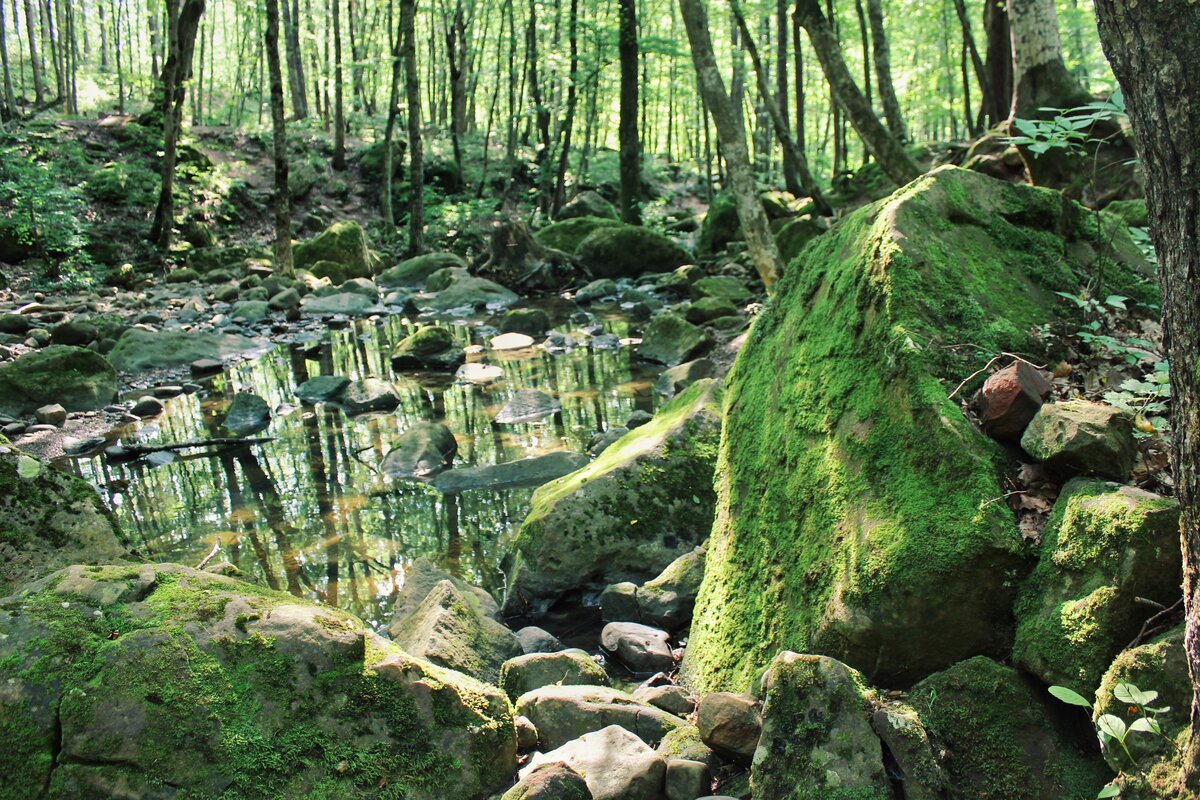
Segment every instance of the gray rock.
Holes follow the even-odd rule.
[[[667,800],[694,800],[711,788],[711,774],[707,764],[700,762],[682,759],[668,759],[666,768],[664,790]]]
[[[392,365],[396,370],[419,369],[452,370],[465,361],[464,350],[455,340],[449,329],[437,326],[427,326],[419,329],[398,343],[391,356]]]
[[[666,768],[665,761],[634,734],[616,725],[612,725],[598,731],[590,733],[551,752],[536,755],[520,773],[523,779],[544,764],[559,762],[565,764],[584,777],[592,797],[596,800],[656,800],[660,799]]]
[[[486,615],[497,621],[501,620],[498,605],[488,592],[480,587],[474,586],[441,570],[428,557],[419,557],[412,562],[405,571],[405,579],[396,599],[392,627],[396,626],[415,613],[423,601],[441,581],[448,580],[461,592],[473,595],[475,601]]]
[[[299,292],[294,288],[287,288],[280,291],[271,297],[269,301],[269,305],[272,310],[281,311],[286,311],[299,306],[301,302],[301,298]]]
[[[584,778],[567,764],[560,762],[545,762],[524,773],[516,785],[504,794],[501,800],[592,800],[593,796],[590,791]]]
[[[659,576],[639,587],[635,584],[624,582],[607,587],[600,598],[603,619],[613,621],[635,621],[669,630],[678,630],[687,626],[690,622],[704,572],[705,548],[699,547],[673,561]]]
[[[88,411],[97,410],[112,402],[117,389],[116,373],[104,357],[90,350],[60,345],[53,345],[40,351],[27,353],[12,361],[0,364],[0,412],[14,418],[26,415],[45,405],[59,404],[69,411]]]
[[[372,312],[376,304],[375,299],[351,292],[340,292],[321,297],[310,294],[304,298],[301,305],[303,311],[310,314],[328,316],[335,315],[358,316],[364,316]]]
[[[666,734],[657,747],[657,751],[667,759],[676,758],[701,762],[706,764],[713,768],[718,767],[720,760],[716,753],[702,741],[698,728],[694,725],[688,724],[674,729]]]
[[[256,322],[265,318],[271,310],[268,301],[252,300],[248,300],[237,303],[230,312],[230,318],[244,322]]]
[[[1036,460],[1042,462],[1051,473],[1061,477],[1095,475],[1122,481],[1127,479],[1136,459],[1136,444],[1131,416],[1113,407],[1080,399],[1042,405],[1021,437],[1021,446]]]
[[[608,686],[610,682],[605,670],[585,651],[578,649],[570,649],[557,652],[525,654],[508,660],[501,666],[500,687],[514,700],[528,692],[550,685],[585,685]]]
[[[199,361],[220,361],[233,356],[249,355],[266,347],[266,342],[230,334],[225,335],[202,332],[168,331],[149,331],[139,328],[131,328],[123,334],[107,357],[116,369],[130,372],[181,367]]]
[[[384,412],[393,410],[399,405],[400,399],[395,386],[391,383],[374,378],[368,378],[350,382],[343,391],[341,402],[347,413],[353,415],[372,412]]]
[[[595,434],[589,442],[587,448],[587,452],[593,456],[597,456],[628,433],[630,429],[624,426],[616,426],[599,433]]]
[[[378,298],[379,292],[378,288],[374,282],[369,279],[368,278],[352,278],[340,284],[338,288],[340,292],[357,294],[369,299],[373,302]]]
[[[236,436],[242,436],[263,430],[268,426],[271,416],[270,408],[264,399],[252,393],[238,393],[233,398],[222,421],[222,426]]]
[[[534,389],[521,389],[507,402],[494,419],[495,422],[502,424],[512,424],[536,421],[552,415],[561,410],[560,404],[547,393]]]
[[[454,459],[457,453],[457,441],[448,427],[440,423],[417,422],[401,434],[383,460],[381,466],[384,473],[391,478],[418,478],[428,476],[445,469]]]
[[[602,631],[600,641],[602,647],[621,663],[634,672],[665,672],[674,669],[675,661],[669,641],[669,635],[664,631],[632,622],[613,622],[607,624]]]
[[[620,725],[648,742],[657,742],[673,729],[686,725],[684,720],[647,704],[638,702],[628,694],[615,688],[600,686],[559,686],[551,685],[520,695],[516,702],[517,713],[527,717],[537,727],[543,748],[550,749],[560,746],[587,733],[596,731],[610,725]]]
[[[436,311],[482,307],[497,308],[509,306],[519,299],[515,293],[489,280],[470,275],[464,268],[446,268],[431,274],[426,282],[426,292],[414,295],[412,299],[418,308]]]
[[[533,456],[515,461],[480,467],[466,467],[446,471],[434,477],[431,484],[441,492],[449,494],[479,489],[495,490],[522,487],[536,487],[581,468],[590,461],[583,455],[567,451],[559,451],[539,456]]]
[[[383,272],[378,276],[377,281],[380,285],[390,287],[417,287],[424,286],[429,276],[443,269],[452,268],[466,269],[468,265],[461,257],[451,253],[431,253],[408,259]]]
[[[67,417],[67,411],[61,404],[49,404],[37,408],[34,415],[38,422],[45,425],[51,425],[55,427],[61,427],[66,423]]]
[[[747,764],[751,759],[757,747],[762,728],[762,718],[757,703],[750,697],[726,692],[716,692],[701,697],[697,712],[697,723],[702,741],[718,753],[728,758]]]
[[[161,400],[152,396],[143,396],[137,400],[130,410],[130,413],[140,418],[147,418],[156,416],[162,413],[164,406]]]
[[[660,686],[641,686],[633,692],[633,697],[637,700],[647,703],[682,718],[686,718],[696,710],[697,702],[696,697],[683,686],[670,685]]]
[[[525,654],[558,652],[566,648],[561,641],[544,629],[534,626],[528,626],[518,630],[516,634]]]
[[[524,334],[534,337],[543,336],[551,327],[549,316],[545,311],[539,308],[523,308],[512,310],[506,313],[499,324],[499,328],[503,331]]]
[[[536,727],[526,718],[522,716],[518,716],[514,719],[517,735],[518,750],[523,751],[527,751],[536,749],[539,739]]]
[[[591,303],[606,298],[615,297],[618,292],[617,284],[612,279],[602,278],[589,283],[576,292],[575,299],[577,303]]]
[[[338,400],[351,381],[343,376],[328,375],[310,378],[296,388],[295,393],[297,398],[303,403],[307,405]]]
[[[710,342],[704,331],[672,312],[665,312],[655,316],[643,334],[643,341],[638,347],[638,354],[644,359],[668,366],[675,366],[687,361],[694,356]]]

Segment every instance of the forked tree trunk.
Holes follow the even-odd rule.
[[[417,68],[415,32],[416,0],[401,0],[400,13],[401,39],[401,49],[405,72],[405,84],[407,108],[407,127],[410,160],[409,169],[409,190],[410,196],[408,229],[409,239],[408,252],[413,256],[422,254],[425,248],[424,233],[423,174],[423,150],[421,136],[420,86]]]
[[[273,133],[274,175],[274,188],[273,205],[275,228],[274,251],[277,271],[289,276],[294,274],[292,259],[290,201],[288,179],[289,165],[287,155],[286,124],[285,119],[283,81],[279,54],[280,0],[266,0],[266,15],[265,43],[269,74]]]
[[[1036,116],[1040,107],[1063,108],[1085,104],[1092,99],[1065,66],[1054,0],[1008,0],[1008,9],[1013,59],[1013,92],[1010,117],[1030,118]]]
[[[889,131],[900,141],[907,141],[907,130],[893,84],[890,65],[890,49],[885,29],[883,12],[881,0],[867,0],[867,13],[870,25],[872,42],[874,53],[874,63],[877,87]]]
[[[884,127],[855,83],[842,57],[837,38],[821,10],[816,0],[797,0],[797,10],[801,23],[807,32],[837,105],[844,110],[851,123],[885,173],[897,184],[904,185],[918,177],[922,172],[899,140]]]
[[[755,267],[765,286],[770,291],[779,278],[781,257],[771,232],[750,162],[741,115],[733,105],[727,92],[715,57],[703,0],[678,0],[690,46],[700,92],[713,119],[729,174],[729,179],[748,249]]]
[[[620,67],[619,139],[620,183],[620,212],[623,221],[630,224],[641,224],[640,197],[641,193],[640,146],[638,132],[638,59],[638,42],[636,0],[619,0],[619,20],[618,47]]]
[[[1195,43],[1200,40],[1200,7],[1192,3],[1172,4],[1169,11],[1157,3],[1135,3],[1124,0],[1095,0],[1102,45],[1123,90],[1145,173],[1151,235],[1156,249],[1172,392],[1172,464],[1181,514],[1181,538],[1184,570],[1185,642],[1194,693],[1191,711],[1191,734],[1182,765],[1181,784],[1172,796],[1192,798],[1200,796],[1200,60],[1194,56]]]

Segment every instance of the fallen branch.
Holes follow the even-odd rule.
[[[1131,649],[1142,644],[1157,634],[1165,631],[1177,624],[1175,617],[1179,617],[1182,622],[1184,598],[1180,597],[1175,603],[1150,617],[1143,625],[1138,635],[1127,645],[1126,649]],[[1135,602],[1144,599],[1136,597]]]
[[[197,570],[203,570],[208,563],[216,556],[220,549],[220,539],[218,538],[214,543],[213,547],[208,554],[196,567]]]
[[[241,446],[264,443],[274,441],[274,437],[260,437],[258,438],[217,438],[156,445],[115,445],[106,449],[105,453],[110,459],[121,460],[132,460],[152,453],[174,451],[195,448],[218,446]]]

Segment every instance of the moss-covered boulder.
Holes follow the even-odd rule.
[[[735,200],[731,192],[724,192],[715,196],[703,220],[696,244],[696,250],[699,255],[710,256],[722,251],[730,242],[742,239],[742,233]]]
[[[94,488],[82,479],[55,469],[17,450],[0,437],[0,597],[7,597],[27,583],[68,565],[80,563],[100,564],[120,561],[127,556],[121,533]]]
[[[352,221],[339,221],[329,226],[326,230],[309,240],[295,244],[293,251],[294,266],[297,270],[308,269],[320,261],[330,261],[343,265],[346,269],[346,277],[370,277],[379,263],[378,256],[369,249],[365,234],[359,223]]]
[[[359,167],[364,177],[376,182],[382,182],[384,163],[386,152],[386,143],[383,139],[371,144],[364,148],[359,158]],[[406,142],[395,136],[391,142],[392,152],[392,165],[393,177],[399,176],[404,168],[404,155],[407,147]]]
[[[687,361],[706,347],[710,341],[708,335],[695,325],[673,312],[663,312],[654,317],[644,331],[642,340],[637,349],[638,355],[644,359],[668,366],[675,366]]]
[[[915,685],[908,700],[918,710],[935,749],[942,753],[941,765],[947,775],[952,797],[976,800],[1091,800],[1111,776],[1097,753],[1090,731],[1066,723],[1070,710],[1051,697],[1043,688],[1014,670],[981,656],[962,662]]]
[[[1145,199],[1133,199],[1131,200],[1120,200],[1114,201],[1105,206],[1104,210],[1119,217],[1128,225],[1132,227],[1148,227],[1148,209]]]
[[[0,413],[15,417],[30,414],[42,405],[59,404],[69,411],[87,411],[98,410],[114,401],[117,389],[115,369],[104,357],[88,349],[64,345],[53,345],[41,350],[28,353],[15,360],[0,365]]]
[[[391,358],[393,367],[398,370],[411,369],[453,369],[465,360],[464,350],[455,340],[453,334],[448,328],[436,326],[425,326],[417,330],[399,342],[393,351]]]
[[[454,310],[484,308],[502,308],[514,304],[519,298],[515,293],[497,283],[471,274],[465,268],[443,268],[429,276],[425,283],[426,292],[413,295],[411,300],[418,308],[442,312]]]
[[[712,478],[721,426],[721,385],[711,380],[698,381],[661,409],[650,422],[626,434],[586,467],[542,486],[533,496],[531,512],[508,543],[504,560],[508,576],[507,612],[541,610],[567,591],[629,580],[640,582],[653,577],[676,558],[702,542],[712,524]]]
[[[131,328],[122,335],[108,357],[114,367],[120,371],[131,372],[153,369],[166,369],[185,366],[195,361],[209,359],[221,360],[232,357],[248,355],[266,347],[265,342],[232,334],[223,334],[174,330],[166,331],[151,331],[140,328]]]
[[[836,796],[865,800],[888,800],[890,789],[879,741],[872,727],[873,693],[860,673],[835,660],[826,657],[783,652],[774,659],[762,677],[761,688],[764,702],[762,732],[752,761],[751,784],[755,796],[783,800],[822,800]]]
[[[430,253],[404,260],[395,266],[380,273],[377,279],[379,285],[387,287],[423,287],[431,274],[446,268],[466,269],[468,265],[464,259],[454,253]]]
[[[1139,489],[1096,480],[1076,479],[1067,484],[1057,501],[1043,539],[1039,564],[1022,586],[1016,606],[1018,624],[1013,652],[1015,661],[1048,684],[1063,684],[1085,695],[1097,685],[1114,657],[1138,635],[1144,621],[1155,613],[1137,601],[1140,597],[1169,607],[1179,599],[1182,579],[1177,502]]]
[[[1011,603],[1027,564],[1013,514],[997,498],[1007,461],[1000,449],[973,426],[947,394],[983,361],[961,361],[965,341],[991,352],[1030,350],[1029,331],[1062,308],[1053,291],[1077,289],[1096,264],[1094,244],[1114,242],[1103,271],[1106,289],[1144,295],[1154,290],[1138,281],[1147,264],[1121,244],[1125,229],[1114,224],[1097,231],[1094,217],[1050,190],[1008,184],[957,168],[942,168],[919,179],[886,200],[856,211],[809,245],[784,274],[775,297],[757,321],[729,376],[717,517],[683,671],[700,689],[745,688],[780,648],[834,656],[885,685],[911,682],[974,653],[1008,654],[1013,630]]]
[[[41,580],[9,603],[0,621],[0,734],[5,740],[0,759],[11,798],[174,797],[218,798],[345,797],[480,798],[503,787],[516,767],[515,731],[508,702],[497,689],[414,658],[369,630],[354,616],[234,580],[176,565],[70,567]]]
[[[780,226],[774,235],[782,260],[786,264],[794,260],[809,242],[824,232],[825,228],[815,220],[809,217],[804,217],[791,220]]]
[[[583,241],[596,230],[620,227],[622,223],[613,218],[607,218],[595,216],[578,216],[555,222],[537,231],[534,237],[543,244],[554,249],[574,255]]]
[[[579,649],[568,649],[550,653],[531,653],[518,656],[507,661],[502,665],[500,685],[514,701],[526,693],[550,685],[585,685],[608,686],[610,681],[606,672],[587,652]]]
[[[691,261],[690,255],[676,242],[660,233],[642,227],[619,224],[615,226],[605,226],[593,231],[580,242],[575,252],[576,257],[594,276],[611,278],[628,277],[637,277],[643,274],[668,272]]]
[[[618,213],[616,207],[597,192],[592,190],[586,190],[579,193],[562,207],[557,216],[558,220],[564,220],[588,216],[614,220],[618,219]]]

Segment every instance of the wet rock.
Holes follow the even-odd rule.
[[[638,347],[638,355],[644,359],[668,366],[678,365],[688,360],[709,343],[708,336],[699,328],[674,313],[667,312],[654,316],[643,335],[643,341]]]
[[[625,426],[616,426],[604,431],[596,434],[589,440],[587,447],[587,452],[594,457],[599,455],[610,446],[615,443],[628,434],[630,429]]]
[[[698,547],[674,561],[657,577],[641,586],[627,582],[611,585],[602,593],[600,601],[603,619],[613,621],[636,621],[670,630],[680,630],[689,624],[703,577],[705,553],[704,547]]]
[[[469,274],[467,270],[459,268],[445,268],[434,273],[426,280],[426,292],[413,295],[412,301],[421,310],[446,311],[459,309],[492,308],[501,308],[514,304],[519,298],[515,293],[492,281]]]
[[[543,336],[551,327],[549,316],[544,310],[536,308],[513,309],[504,315],[499,325],[500,329],[507,332],[513,332],[535,337]]]
[[[36,409],[34,415],[35,418],[40,424],[53,426],[60,429],[66,422],[67,418],[67,411],[61,404],[47,404]]]
[[[230,318],[244,322],[258,322],[265,318],[270,311],[269,302],[258,300],[247,300],[236,304],[230,312]]]
[[[537,421],[561,411],[561,405],[548,394],[542,391],[533,389],[522,389],[517,391],[494,418],[494,422],[502,424],[511,424]]]
[[[461,591],[451,580],[443,580],[436,584],[411,615],[393,622],[389,629],[393,639],[407,653],[493,684],[497,682],[504,662],[520,654],[522,649],[514,634],[490,615],[487,608],[473,592]]]
[[[401,434],[383,460],[380,468],[389,478],[416,478],[425,477],[446,469],[453,461],[457,453],[457,441],[448,427],[440,423],[416,422]]]
[[[590,190],[585,190],[576,195],[573,199],[563,205],[558,214],[557,219],[564,220],[587,216],[615,220],[619,218],[615,207],[597,192]]]
[[[161,400],[152,396],[143,396],[137,400],[130,410],[130,413],[140,418],[147,418],[156,416],[162,413],[164,406]]]
[[[699,325],[703,324],[724,316],[736,316],[739,308],[725,298],[703,297],[689,305],[685,313],[685,318],[688,322]]]
[[[333,315],[364,316],[372,312],[376,305],[375,299],[361,294],[349,292],[339,292],[325,296],[318,296],[314,293],[304,298],[301,305],[303,311],[308,314],[328,316]]]
[[[592,800],[593,796],[588,788],[587,783],[581,775],[565,763],[557,761],[547,761],[527,771],[515,786],[503,795],[502,800]]]
[[[1040,371],[1024,361],[1016,361],[989,377],[973,401],[984,432],[998,440],[1012,442],[1019,441],[1026,428],[1053,388]]]
[[[618,291],[617,285],[613,280],[606,278],[601,278],[587,284],[576,292],[575,299],[577,303],[592,303],[605,298],[614,297]]]
[[[536,487],[579,469],[588,463],[587,456],[567,451],[559,451],[540,456],[533,456],[515,461],[480,467],[465,467],[446,471],[433,478],[432,485],[442,493],[453,494],[479,489],[496,490],[523,487]]]
[[[1071,400],[1042,405],[1021,437],[1021,447],[1035,459],[1043,463],[1051,473],[1063,477],[1082,475],[1095,475],[1121,481],[1127,479],[1136,459],[1136,441],[1133,435],[1132,420],[1128,414],[1111,406],[1080,400]]]
[[[429,276],[440,270],[450,268],[467,269],[468,265],[462,258],[452,253],[430,253],[405,260],[380,274],[376,281],[383,287],[423,287]]]
[[[762,718],[758,705],[751,697],[725,692],[715,692],[702,697],[697,710],[697,725],[702,742],[724,757],[748,764],[757,748],[762,728]]]
[[[188,787],[189,792],[210,796],[306,796],[316,784],[335,797],[354,796],[386,774],[390,790],[414,800],[474,800],[502,788],[516,767],[515,732],[507,700],[496,689],[409,656],[346,613],[233,580],[172,564],[66,568],[31,586],[0,619],[0,718],[25,734],[9,744],[8,779],[39,788],[48,779],[47,795],[59,797],[162,797],[163,785]],[[48,672],[37,667],[48,659],[71,667]],[[87,660],[71,657],[80,651],[92,654]]]
[[[311,270],[319,261],[332,262],[342,267],[348,277],[370,277],[378,263],[378,257],[369,250],[364,232],[357,222],[341,221],[333,224],[324,231],[308,241],[297,243],[293,249],[294,266],[298,270]]]
[[[84,321],[76,321],[72,320],[61,323],[52,328],[50,343],[73,346],[84,347],[99,338],[99,329],[94,325]]]
[[[296,397],[303,403],[307,405],[338,400],[346,388],[350,384],[350,380],[343,376],[325,375],[311,378],[298,386],[295,391]]]
[[[454,339],[453,335],[449,329],[437,326],[426,326],[419,329],[398,343],[391,356],[393,368],[399,370],[413,369],[442,370],[454,369],[466,359],[463,349]]]
[[[596,731],[608,725],[620,725],[648,742],[658,742],[670,731],[686,724],[682,719],[647,704],[636,701],[630,695],[615,688],[600,686],[549,685],[532,691],[520,696],[516,702],[517,713],[528,717],[538,729],[543,749],[552,749],[590,732]]]
[[[90,350],[60,345],[53,345],[42,350],[25,354],[14,360],[0,364],[0,412],[13,417],[28,415],[43,405],[59,404],[69,411],[89,411],[101,409],[112,401],[116,393],[116,373],[105,358]]]
[[[705,298],[726,300],[733,304],[740,304],[749,301],[753,296],[739,280],[728,276],[710,276],[699,279],[692,284],[692,296],[698,300]]]
[[[373,412],[384,412],[393,410],[399,405],[400,399],[395,386],[388,382],[373,377],[350,382],[343,391],[341,403],[347,412],[352,415]]]
[[[544,764],[559,762],[565,764],[584,777],[592,797],[596,800],[656,800],[660,799],[666,768],[665,761],[634,734],[617,725],[611,725],[603,729],[585,735],[550,752],[536,755],[521,773],[522,779]]]
[[[610,681],[603,668],[585,651],[578,649],[570,649],[557,652],[526,654],[512,658],[502,665],[499,686],[514,700],[528,692],[555,684],[608,686]]]
[[[528,626],[518,630],[516,634],[525,654],[558,652],[566,648],[555,636],[539,627]]]
[[[265,347],[265,342],[236,335],[201,332],[171,331],[150,331],[132,327],[123,334],[108,357],[112,364],[117,370],[132,372],[181,367],[199,361],[221,361],[226,358],[250,354]]]
[[[1182,579],[1179,539],[1179,509],[1176,501],[1131,487],[1090,479],[1073,479],[1062,490],[1043,538],[1038,565],[1022,585],[1015,608],[1018,623],[1013,655],[1018,664],[1048,684],[1065,685],[1085,694],[1097,684],[1119,651],[1139,634],[1144,621],[1155,613],[1139,600],[1145,599],[1169,608],[1179,598]]]
[[[696,710],[697,700],[685,687],[672,685],[640,687],[633,692],[634,699],[647,703],[682,718],[686,718]]]
[[[716,377],[718,369],[716,363],[706,357],[671,367],[662,372],[655,383],[655,391],[670,398],[697,381],[706,378]]]
[[[533,496],[531,512],[520,528],[505,544],[509,550],[504,562],[509,579],[505,606],[509,613],[543,609],[566,591],[627,580],[644,580],[658,573],[677,557],[700,543],[711,527],[713,459],[721,428],[721,389],[708,380],[697,383],[659,411],[652,422],[627,434],[587,466],[540,488]]]
[[[702,762],[680,759],[669,759],[666,764],[664,791],[667,800],[693,800],[704,795],[710,788],[712,779],[708,765]]]
[[[271,310],[280,311],[286,311],[300,306],[301,300],[299,292],[294,288],[287,288],[278,292],[271,297],[269,301],[269,306]]]
[[[889,785],[878,739],[871,725],[873,708],[868,696],[870,690],[861,674],[832,658],[785,652],[775,657],[762,679],[763,706],[761,735],[753,757],[751,786],[756,797],[785,797],[797,786],[807,786],[814,796],[826,796],[840,792],[884,799],[889,796]]]
[[[673,240],[656,232],[643,227],[619,224],[595,229],[580,242],[575,254],[581,263],[596,277],[603,278],[635,277],[647,273],[667,272],[691,261],[690,255]]]
[[[455,376],[458,380],[478,385],[485,385],[496,382],[504,377],[504,369],[498,366],[473,362],[464,364],[456,371]]]
[[[232,398],[222,422],[222,426],[235,436],[243,436],[260,431],[268,427],[271,416],[270,408],[264,399],[253,393],[238,393]]]
[[[489,342],[489,346],[496,351],[507,351],[523,349],[531,347],[535,344],[533,337],[523,333],[506,333],[493,337]]]
[[[613,622],[606,624],[601,633],[600,645],[618,661],[634,672],[642,672],[646,673],[671,671],[675,665],[669,634],[664,631],[637,623],[627,622]]]

